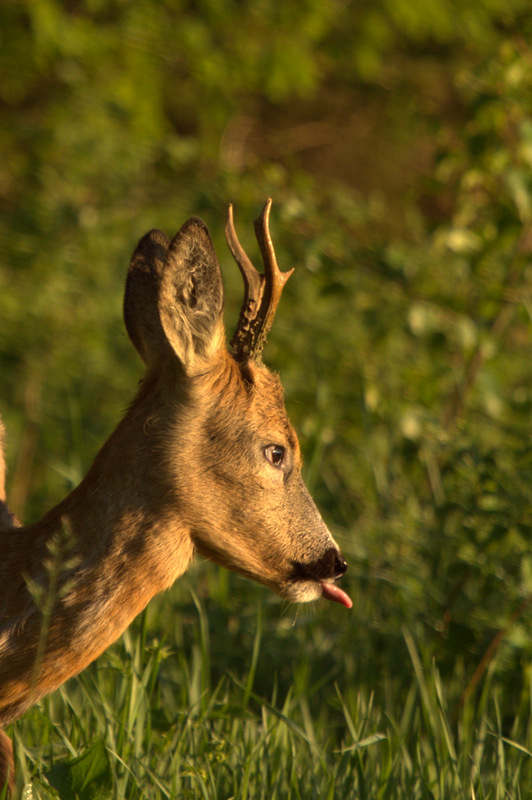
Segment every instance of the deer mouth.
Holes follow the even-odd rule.
[[[297,594],[309,600],[318,599],[320,596],[343,605],[347,608],[352,608],[353,603],[348,594],[335,584],[335,581],[343,575],[347,569],[347,564],[337,548],[330,548],[322,557],[311,563],[293,562],[294,587],[299,584]]]
[[[295,602],[304,603],[316,601],[322,597],[340,604],[349,609],[353,607],[353,602],[346,592],[336,585],[333,579],[320,581],[315,579],[299,577],[295,580],[290,581],[286,587],[280,590],[280,594],[290,601]]]

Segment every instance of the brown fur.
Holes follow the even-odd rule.
[[[124,313],[128,331],[148,370],[134,401],[78,488],[36,524],[17,528],[4,503],[0,502],[0,628],[0,730],[25,712],[31,705],[85,667],[110,645],[157,592],[167,588],[186,570],[196,550],[220,564],[257,580],[290,600],[309,601],[322,595],[320,580],[332,580],[331,567],[311,579],[302,577],[301,565],[319,564],[323,555],[337,548],[302,482],[298,441],[285,413],[281,384],[261,363],[238,364],[226,349],[222,317],[223,296],[220,272],[207,231],[200,221],[192,218],[169,245],[164,235],[154,231],[143,239],[134,254],[127,281]],[[4,732],[0,733],[0,780],[13,775],[11,745]],[[284,446],[287,458],[282,469],[271,465],[264,451],[271,444]],[[4,499],[4,459],[0,453],[0,498]]]
[[[0,797],[3,789],[7,786],[8,791],[7,796],[12,796],[14,789],[14,765],[12,744],[11,741],[4,731],[0,731]]]

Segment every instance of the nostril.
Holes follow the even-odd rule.
[[[338,576],[342,575],[346,572],[348,567],[347,563],[343,557],[340,553],[338,553],[335,560],[335,571]]]

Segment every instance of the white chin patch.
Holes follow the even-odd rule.
[[[320,584],[315,581],[299,581],[287,587],[283,594],[286,599],[292,602],[298,602],[302,603],[315,601],[322,596],[322,589]]]

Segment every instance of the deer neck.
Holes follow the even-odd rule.
[[[37,542],[47,546],[51,538],[58,537],[64,540],[67,551],[71,548],[81,574],[94,570],[111,581],[118,576],[153,586],[154,593],[169,586],[187,567],[192,554],[188,533],[181,518],[179,501],[175,488],[165,476],[167,471],[163,463],[165,434],[162,423],[146,409],[133,406],[98,454],[91,468],[79,486],[40,521],[26,530]],[[39,554],[34,563],[39,564]]]
[[[101,450],[87,476],[75,490],[39,522],[31,526],[0,532],[0,578],[10,583],[15,590],[0,597],[0,726],[85,667],[118,637],[155,594],[171,585],[186,569],[193,555],[193,545],[188,531],[181,519],[175,495],[160,477],[165,473],[157,456],[160,433],[156,420],[144,424],[144,435],[139,437],[136,413],[133,407]]]

